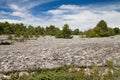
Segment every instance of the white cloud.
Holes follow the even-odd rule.
[[[0,22],[3,22],[8,21],[10,23],[22,23],[22,21],[15,20],[9,19],[3,19],[1,20],[0,18]]]
[[[0,7],[8,7],[6,5],[10,6],[8,5],[11,4],[15,4],[21,8],[23,8],[23,7],[27,9],[29,9],[34,7],[38,5],[39,5],[50,2],[55,1],[56,0],[0,0]]]
[[[8,12],[2,11],[0,11],[0,14],[8,14]]]
[[[22,7],[20,7],[14,4],[11,4],[9,5],[11,9],[17,11],[21,11],[26,10]]]
[[[120,12],[115,9],[120,9],[120,6],[116,5],[105,5],[99,6],[99,7],[95,5],[91,6],[92,5],[85,6],[69,5],[61,5],[61,6],[54,10],[49,10],[48,13],[52,14],[52,16],[50,20],[47,21],[56,25],[62,26],[63,24],[67,23],[71,26],[70,27],[74,29],[74,28],[78,28],[82,30],[87,30],[87,29],[95,27],[98,22],[103,19],[104,20],[108,23],[108,26],[113,27],[120,27]],[[70,14],[66,14],[67,11]]]
[[[66,10],[50,10],[46,13],[54,15],[58,15],[62,14],[66,12]]]
[[[21,22],[28,25],[33,25],[35,26],[40,25],[44,26],[51,25],[51,24],[57,26],[61,28],[65,23],[69,24],[72,29],[77,28],[79,28],[81,30],[87,30],[87,29],[95,27],[95,26],[99,21],[103,19],[104,20],[108,23],[108,26],[113,27],[120,27],[120,12],[116,10],[120,9],[120,5],[117,4],[119,3],[114,4],[102,5],[88,5],[84,6],[72,5],[62,5],[57,8],[52,10],[48,10],[45,14],[51,15],[48,17],[49,16],[44,16],[41,20],[41,17],[36,17],[30,13],[29,14],[29,9],[33,7],[46,2],[52,1],[54,0],[37,0],[33,3],[31,3],[30,4],[29,0],[23,0],[23,1],[17,4],[14,3],[10,4],[9,5],[13,12],[9,13],[12,17],[16,16],[21,18],[21,20],[5,19],[0,19],[0,21],[8,21],[12,23],[14,22],[17,23],[21,23]],[[23,4],[27,3],[26,2],[29,2],[28,4],[24,6],[20,4],[24,3]],[[0,14],[4,14],[7,12],[0,12]],[[40,1],[42,2],[39,2]]]
[[[60,15],[65,13],[69,13],[69,14],[71,13],[75,13],[79,11],[87,9],[88,8],[84,6],[70,5],[62,5],[57,8],[59,9],[52,10],[48,10],[48,14],[49,13],[53,15]]]
[[[36,17],[30,13],[29,9],[30,9],[38,5],[39,5],[53,1],[55,0],[13,0],[15,1],[11,0],[1,0],[1,2],[2,4],[7,4],[8,7],[7,8],[12,10],[13,11],[8,13],[3,11],[0,12],[0,16],[3,16],[3,18],[0,17],[0,21],[3,21],[1,22],[6,21],[13,23],[23,23],[29,25],[38,25],[39,22],[41,22],[41,19]],[[6,18],[8,17],[4,15],[7,13],[7,15],[11,16],[12,18],[13,16],[13,19],[9,18]],[[17,20],[19,19],[14,19],[14,17],[17,17],[21,19]],[[3,5],[1,6],[4,7]]]
[[[13,16],[15,16],[21,18],[22,21],[26,22],[30,22],[35,20],[36,18],[32,15],[30,13],[29,14],[27,9],[23,7],[24,8],[20,8],[18,5],[12,4],[11,3],[10,8],[14,11],[10,14]]]
[[[76,5],[62,5],[58,8],[60,9],[71,10],[75,10],[86,9],[88,7],[83,6],[85,7],[81,7]]]

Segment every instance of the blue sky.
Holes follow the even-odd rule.
[[[58,27],[62,28],[63,25],[67,23],[68,24],[69,24],[72,29],[78,28],[81,30],[86,30],[90,28],[93,28],[100,20],[104,19],[108,24],[108,26],[113,27],[120,27],[120,0],[0,0],[0,22],[9,21],[7,22],[14,23],[23,23],[27,25],[31,25],[35,26],[42,25],[40,26],[54,25]]]

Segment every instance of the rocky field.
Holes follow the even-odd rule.
[[[120,65],[120,36],[109,37],[101,38],[85,38],[75,37],[72,39],[56,39],[53,37],[48,36],[44,37],[40,37],[39,39],[35,40],[28,40],[24,42],[15,42],[14,44],[10,45],[0,45],[0,71],[21,71],[29,69],[46,68],[52,68],[61,66],[66,64],[67,65],[76,64],[74,65],[85,66],[89,66],[93,65],[104,66],[107,60],[112,60],[116,65]]]

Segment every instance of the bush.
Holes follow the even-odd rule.
[[[86,37],[103,37],[114,36],[116,32],[116,34],[117,34],[119,30],[119,29],[116,28],[116,29],[111,28],[107,27],[107,23],[103,20],[101,20],[96,26],[96,27],[87,31],[86,31],[85,35],[86,33]]]
[[[62,38],[69,39],[73,38],[72,35],[72,30],[70,29],[68,24],[65,24],[63,27],[62,31],[60,30],[57,31],[55,37],[58,38]]]
[[[13,40],[13,36],[9,35],[7,39],[9,40]]]
[[[68,38],[72,38],[72,35],[71,37],[72,33],[72,31],[73,30],[69,29],[69,25],[65,24],[62,31],[63,38],[67,38],[66,39]]]
[[[35,78],[32,79],[34,80],[75,80],[75,77],[71,74],[64,71],[54,72],[56,71],[46,71],[46,72],[38,74],[39,75],[35,76]]]

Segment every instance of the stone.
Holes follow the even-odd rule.
[[[55,37],[50,36],[40,37],[39,39],[35,40],[28,40],[24,42],[16,42],[12,45],[0,45],[0,71],[6,71],[4,72],[11,71],[24,71],[30,69],[47,68],[51,68],[58,67],[62,65],[68,65],[75,64],[79,66],[91,66],[93,65],[104,66],[106,61],[107,60],[109,59],[116,63],[114,64],[120,65],[120,37],[118,34],[117,36],[113,36],[115,37],[111,39],[110,37],[98,38],[84,38],[76,37],[72,39],[55,39]]]
[[[19,75],[19,77],[23,76],[26,75],[24,76],[28,76],[31,75],[27,72],[20,72]]]

